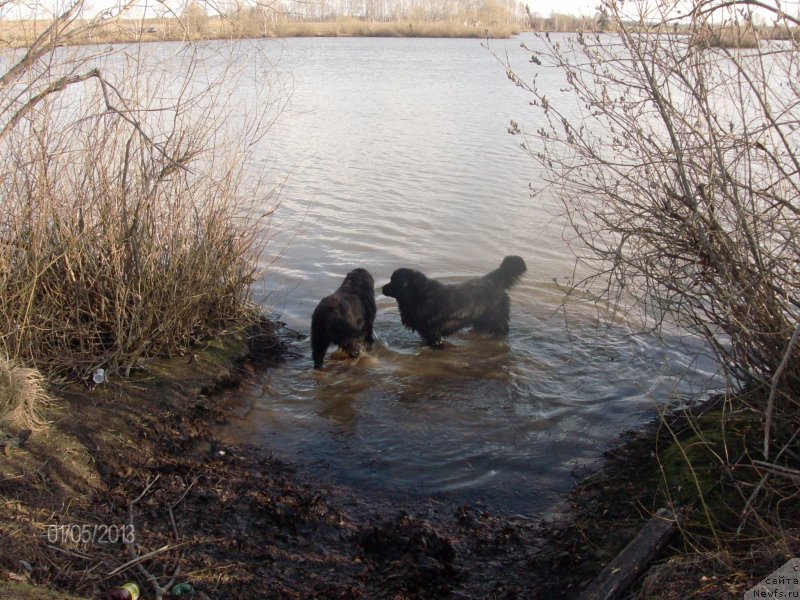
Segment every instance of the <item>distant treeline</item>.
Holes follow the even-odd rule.
[[[294,0],[286,0],[283,4],[273,5],[268,9],[276,15],[292,20],[327,22],[343,19],[353,19],[368,22],[451,22],[466,25],[524,25],[526,14],[524,5],[516,0],[321,0],[314,2],[298,2]]]
[[[316,36],[457,37],[508,37],[521,31],[560,32],[596,31],[614,33],[614,23],[600,12],[590,17],[556,13],[545,16],[531,11],[527,5],[513,0],[325,0],[305,3],[288,0],[267,6],[229,3],[223,8],[206,1],[188,0],[181,9],[144,19],[130,19],[124,14],[110,19],[80,20],[71,24],[81,32],[73,37],[66,36],[65,43],[76,44],[147,41]],[[710,46],[754,46],[759,40],[784,39],[798,35],[798,31],[750,24],[744,27],[727,27],[694,34],[700,43]],[[11,46],[26,46],[48,26],[48,20],[32,21],[0,21],[0,43]],[[671,32],[682,34],[693,33],[676,26]],[[629,25],[633,29],[648,30],[648,25]]]
[[[598,22],[598,16],[592,17],[577,16],[568,14],[552,13],[548,16],[543,16],[537,12],[527,12],[526,10],[524,28],[544,32],[575,32],[595,28]]]
[[[241,3],[227,3],[223,6],[197,0],[188,0],[179,10],[149,11],[154,15],[144,19],[132,19],[126,14],[98,18],[88,29],[86,20],[75,21],[71,26],[81,31],[80,35],[69,39],[66,43],[89,43],[254,37],[324,36],[414,36],[437,37],[505,37],[515,34],[528,25],[528,18],[523,5],[513,0],[324,0],[306,3],[287,0],[266,6]],[[48,21],[0,21],[0,39],[9,45],[24,46],[45,29]]]
[[[662,23],[658,26],[641,23],[624,23],[628,31],[643,31],[671,33],[694,36],[696,43],[711,47],[756,47],[759,41],[767,41],[795,39],[800,41],[800,28],[760,24],[745,21],[735,25],[730,24],[698,31],[692,31],[686,25],[676,24],[666,32]],[[562,32],[566,33],[584,31],[615,33],[618,25],[601,12],[596,13],[592,18],[586,17],[554,13],[546,17],[528,10],[526,23],[522,29],[544,32]]]

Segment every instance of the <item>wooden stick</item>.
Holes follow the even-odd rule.
[[[677,527],[679,518],[666,508],[660,508],[635,537],[603,570],[587,587],[580,596],[579,600],[612,600],[618,597],[640,575],[643,570],[658,554]]]
[[[759,467],[772,474],[785,476],[800,482],[800,470],[775,464],[768,463],[758,460],[752,460],[753,465]]]

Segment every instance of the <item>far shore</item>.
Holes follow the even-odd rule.
[[[302,37],[409,37],[442,38],[510,38],[522,30],[515,24],[459,21],[369,21],[350,18],[320,21],[294,20],[279,18],[258,18],[251,16],[210,17],[206,16],[182,19],[115,20],[111,22],[80,21],[72,25],[73,33],[62,38],[66,45],[81,45],[173,41],[190,41]],[[27,47],[48,27],[49,21],[0,21],[0,38],[7,47]]]
[[[593,20],[559,14],[546,19],[536,18],[529,23],[510,18],[488,21],[464,19],[434,20],[368,20],[346,17],[323,20],[292,19],[270,13],[252,12],[224,16],[190,15],[179,18],[141,19],[79,20],[71,23],[69,31],[61,37],[60,45],[87,45],[148,42],[259,39],[276,39],[296,37],[391,37],[501,39],[510,38],[524,31],[571,33],[599,28]],[[757,35],[753,30],[728,27],[708,32],[696,38],[699,43],[712,47],[756,47],[760,41],[785,39],[789,36],[799,36],[797,29],[789,31],[772,28],[761,28]],[[18,21],[0,20],[0,44],[10,48],[26,48],[50,26],[50,21],[40,20]],[[689,31],[677,30],[677,34],[689,34]]]

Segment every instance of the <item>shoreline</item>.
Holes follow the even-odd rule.
[[[118,21],[98,26],[90,22],[79,22],[72,25],[76,35],[65,35],[59,45],[67,46],[169,42],[237,41],[256,39],[285,39],[297,37],[319,38],[334,37],[431,38],[474,39],[508,39],[523,31],[519,26],[504,24],[472,24],[447,21],[364,21],[356,19],[341,19],[326,21],[301,21],[281,20],[265,22],[239,22],[231,18],[206,17],[202,26],[184,24],[178,19],[159,21]],[[47,22],[0,22],[0,34],[4,39],[4,45],[9,48],[25,48],[31,44],[35,36],[42,33]]]
[[[63,396],[59,418],[47,434],[9,452],[2,479],[7,508],[1,522],[7,538],[2,555],[0,581],[33,584],[29,598],[39,598],[44,585],[92,598],[128,581],[138,582],[144,598],[151,598],[156,590],[147,580],[150,573],[162,586],[177,572],[173,583],[189,583],[199,598],[260,598],[267,592],[276,597],[390,598],[394,597],[543,598],[583,589],[635,535],[663,501],[657,452],[670,438],[659,422],[620,436],[577,483],[554,514],[541,520],[495,513],[487,506],[420,500],[411,512],[341,486],[305,481],[292,466],[274,459],[266,446],[224,444],[217,433],[241,404],[237,389],[254,369],[264,369],[281,360],[286,348],[275,325],[262,326],[257,337],[237,332],[183,357],[152,362],[147,372],[91,390],[73,385]],[[137,536],[133,545],[76,543],[68,539],[46,540],[47,530],[72,526],[133,525]],[[678,535],[664,556],[679,556],[684,544]],[[0,591],[21,600],[27,597],[1,583]],[[683,594],[700,584],[683,580]],[[714,410],[711,400],[699,410]]]
[[[75,594],[78,598],[97,597],[126,582],[137,582],[145,599],[156,594],[147,573],[163,585],[178,570],[174,583],[190,583],[200,598],[261,598],[265,592],[282,597],[379,598],[405,594],[411,597],[441,597],[456,589],[466,597],[483,598],[502,588],[517,594],[532,589],[524,562],[535,538],[535,522],[495,514],[483,507],[421,501],[413,512],[399,510],[388,501],[362,498],[356,490],[304,481],[291,466],[271,458],[267,446],[225,446],[216,433],[241,403],[236,390],[253,369],[268,368],[285,350],[273,328],[256,349],[241,331],[180,358],[152,361],[146,373],[136,373],[125,383],[110,381],[94,389],[73,385],[62,394],[60,413],[48,434],[33,435],[23,447],[11,450],[2,474],[3,495],[14,503],[0,518],[7,537],[0,559],[0,598],[7,592],[18,600],[26,599],[19,587],[10,592],[5,582],[31,585],[29,598],[40,598],[44,586]],[[89,543],[70,538],[68,531],[93,531],[103,526],[136,531],[132,545]]]
[[[343,17],[327,20],[296,20],[232,15],[223,17],[207,16],[176,19],[113,20],[99,25],[93,21],[77,21],[71,25],[74,31],[64,35],[58,44],[65,46],[82,46],[168,42],[238,41],[263,39],[274,40],[296,38],[329,38],[346,37],[468,39],[510,39],[523,33],[551,34],[556,33],[577,34],[583,31],[591,31],[592,22],[568,15],[560,15],[572,23],[567,26],[558,26],[543,21],[532,24],[494,22],[488,23],[447,20],[442,21],[388,20],[366,20],[350,17]],[[742,33],[729,28],[723,28],[713,32],[704,42],[709,47],[729,48],[734,47],[749,48],[758,47],[758,41],[773,42],[788,39],[799,34],[797,30],[788,33],[771,29],[758,39],[749,32]],[[49,22],[43,21],[12,21],[0,22],[0,33],[7,48],[16,49],[28,47]],[[678,30],[674,34],[684,36],[692,35],[690,31]],[[614,35],[613,30],[599,32]]]

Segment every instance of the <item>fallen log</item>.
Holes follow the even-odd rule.
[[[613,600],[626,590],[657,555],[677,528],[680,517],[675,515],[672,511],[662,507],[649,520],[636,536],[603,570],[585,589],[578,600]]]

